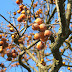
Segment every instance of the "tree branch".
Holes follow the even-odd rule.
[[[15,29],[19,36],[20,36],[18,31],[16,27],[11,23],[2,15],[0,13],[0,16],[6,20],[9,24],[11,24],[12,27],[15,28]]]

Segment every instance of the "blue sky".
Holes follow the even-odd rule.
[[[12,13],[18,9],[20,7],[14,2],[17,0],[1,0],[0,3],[0,14],[1,14],[7,18],[9,20],[10,20],[9,16],[11,16],[7,13],[11,11]],[[8,71],[7,69],[7,72],[22,72],[20,66],[10,69],[11,68],[7,68],[11,70]],[[0,17],[0,22],[4,21],[3,22],[3,23],[7,23],[8,24],[4,19]],[[67,70],[67,68],[62,69],[63,72],[66,70],[66,72],[70,72],[71,71]],[[24,2],[29,4],[30,2],[30,0],[24,0]],[[5,61],[1,56],[0,58],[0,62],[3,61]],[[10,63],[8,62],[9,63],[5,62],[6,65]],[[27,72],[27,70],[23,69],[25,72]],[[30,61],[32,63],[33,63],[31,59]],[[19,16],[18,14],[17,16]],[[58,28],[57,27],[57,29],[58,29]],[[57,31],[57,30],[56,29],[56,31]],[[33,67],[33,64],[32,65]]]

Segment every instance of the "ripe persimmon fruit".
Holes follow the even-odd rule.
[[[48,36],[48,37],[52,35],[50,34],[52,34],[50,30],[45,30],[44,35],[44,36]]]
[[[0,54],[3,50],[3,46],[0,46]]]
[[[37,33],[34,35],[34,39],[39,39],[40,37],[39,33]]]
[[[16,12],[13,12],[14,15],[16,15]]]
[[[21,10],[23,11],[20,13],[25,14],[25,10]]]
[[[3,41],[0,41],[0,46],[1,46],[5,43]]]
[[[37,18],[34,22],[38,23],[39,25],[42,24],[42,19],[41,18]]]
[[[18,7],[22,9],[23,7],[23,5],[21,5]]]
[[[22,18],[20,17],[18,17],[17,20],[18,22],[22,22]]]
[[[12,35],[11,38],[14,38],[15,36],[16,35]]]
[[[26,17],[26,15],[25,14],[21,14],[20,17],[20,18],[25,19]]]
[[[0,33],[0,38],[2,38],[2,35]]]
[[[41,24],[39,25],[40,31],[45,31],[47,28],[45,24]]]
[[[69,67],[66,69],[70,70],[70,67]]]
[[[10,31],[13,32],[14,30],[13,26],[12,28],[11,26]]]
[[[43,42],[41,41],[39,42],[38,42],[36,47],[37,47],[38,50],[42,50],[45,46]]]
[[[39,30],[39,25],[36,23],[35,22],[32,26],[32,29],[35,30]]]
[[[15,2],[18,4],[20,4],[20,1],[18,0]]]

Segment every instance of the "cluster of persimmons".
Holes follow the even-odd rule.
[[[35,33],[30,33],[30,36],[26,35],[28,34],[24,34],[24,36],[17,41],[22,44],[25,43],[22,41],[25,41],[25,38],[28,37],[27,44],[28,46],[29,44],[29,42],[32,38],[33,35],[35,40],[41,40],[37,43],[36,47],[39,51],[40,50],[44,49],[45,45],[45,43],[52,34],[53,33],[49,30],[48,30],[46,25],[43,21],[43,19],[39,17],[39,13],[40,15],[42,13],[42,9],[38,9],[40,10],[36,11],[35,15],[36,19],[35,20],[33,24],[32,22],[32,28],[35,32],[35,30],[39,32],[37,33],[33,34]],[[20,5],[19,6],[19,10],[17,10],[17,13],[21,14],[20,15],[17,19],[18,22],[26,22],[27,18],[29,21],[30,22],[31,22],[31,18],[35,17],[32,15],[31,17],[31,12],[27,7],[27,5],[26,7],[23,3],[22,5],[23,0],[16,0],[16,4]],[[9,49],[8,45],[7,41],[8,41],[5,37],[4,39],[0,33],[0,53],[4,53],[3,56],[5,53],[6,51],[7,56],[7,60],[10,61],[11,61],[11,60],[16,58],[19,52],[21,52],[21,50],[17,49],[18,50],[13,49],[5,51],[6,49],[4,48],[8,47]],[[10,32],[14,32],[14,29],[11,25],[11,24],[8,25]],[[44,66],[46,65],[46,61],[45,63],[44,59],[41,59],[40,63]],[[28,57],[28,59],[26,54],[25,53],[24,57],[21,58],[26,60],[26,61],[32,57]],[[55,4],[55,0],[50,0],[49,3],[51,4]],[[17,34],[12,34],[11,37],[13,40],[15,38]],[[12,66],[13,67],[19,65],[18,61],[17,63],[16,63],[10,66]],[[37,2],[33,4],[34,9],[36,7],[38,2]],[[0,67],[2,67],[3,69],[4,65],[3,63],[2,63],[0,63]],[[12,13],[15,15],[16,15],[16,12]],[[34,52],[31,54],[35,56]],[[65,65],[65,62],[63,62],[63,65]],[[68,67],[68,70],[70,70],[70,67]],[[46,59],[49,61],[50,61],[50,59]],[[38,66],[37,63],[36,66]],[[57,21],[56,19],[55,22]],[[71,26],[72,28],[72,25]],[[10,47],[11,49],[11,46]]]
[[[47,26],[43,23],[43,20],[41,18],[37,17],[38,15],[42,13],[42,9],[40,9],[35,13],[36,16],[37,17],[33,24],[32,24],[32,28],[33,30],[39,30],[41,32],[37,33],[34,35],[34,38],[35,40],[40,39],[41,41],[37,43],[37,48],[39,50],[43,49],[45,46],[44,42],[46,42],[48,39],[49,36],[51,36],[51,31],[50,30],[47,30]],[[29,16],[31,12],[30,11],[25,5],[22,4],[21,5],[19,5],[19,10],[17,11],[17,13],[21,13],[20,16],[17,19],[18,22],[25,22],[26,19],[27,19],[27,15],[28,15],[28,19],[31,18],[31,16]],[[20,4],[20,2],[18,2],[19,0],[16,1],[17,4]],[[33,6],[36,7],[37,6],[37,2]],[[31,39],[31,36],[28,36],[29,39]],[[16,13],[14,13],[14,16]],[[35,5],[35,6],[34,6]],[[29,15],[28,15],[29,14]]]
[[[47,38],[50,37],[52,33],[51,32],[50,30],[47,30],[47,27],[43,22],[41,18],[37,18],[32,25],[32,29],[34,30],[38,30],[39,32],[40,33],[36,33],[34,36],[35,41],[36,40],[40,39],[41,41],[37,43],[37,49],[40,50],[44,48],[45,47],[44,42],[45,42],[49,39]]]

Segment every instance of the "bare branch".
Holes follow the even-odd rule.
[[[11,23],[2,15],[0,13],[0,16],[6,20],[9,24],[11,24],[12,27],[13,25],[13,29],[14,27],[17,32],[19,36],[20,36],[18,31],[16,27]]]

